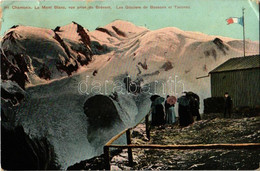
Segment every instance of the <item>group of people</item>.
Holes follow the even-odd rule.
[[[175,104],[176,100],[178,103],[179,125],[183,127],[192,124],[194,121],[194,117],[196,117],[196,120],[201,120],[200,114],[199,112],[200,100],[198,95],[192,92],[184,92],[184,95],[178,98],[178,100],[173,96],[168,96],[167,95],[166,100],[162,97],[155,95],[151,96],[150,100],[152,101],[151,107],[152,113],[152,125],[155,126],[159,126],[167,124],[172,124],[176,123]],[[164,101],[164,106],[163,104]]]
[[[198,122],[198,120],[202,120],[199,112],[200,106],[200,99],[198,95],[192,92],[184,92],[184,95],[183,95],[177,99],[173,96],[167,96],[166,99],[157,95],[155,95],[151,96],[150,100],[152,101],[151,107],[152,111],[152,125],[155,126],[159,126],[167,124],[173,124],[177,122],[175,111],[175,103],[178,102],[178,107],[179,125],[183,127],[187,126],[193,123],[195,118]],[[231,117],[232,107],[232,100],[227,91],[224,95],[225,99],[224,113],[224,117]]]
[[[187,126],[193,123],[194,122],[194,118],[195,116],[196,120],[201,120],[201,117],[199,112],[200,104],[200,99],[198,95],[192,92],[184,92],[184,95],[178,98],[179,108],[178,107],[179,118],[179,122],[180,126]]]
[[[164,98],[157,95],[152,95],[150,99],[152,102],[151,106],[152,116],[152,125],[154,126],[158,126],[166,124],[172,124],[176,122],[176,117],[174,109],[174,104],[170,104],[167,102],[167,98],[166,100]],[[166,97],[168,98],[169,96]],[[164,106],[163,104],[164,101]]]

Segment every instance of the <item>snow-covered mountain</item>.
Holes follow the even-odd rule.
[[[11,110],[15,116],[15,124],[23,126],[26,133],[33,137],[46,137],[54,147],[60,165],[63,169],[75,163],[102,153],[103,146],[111,137],[127,127],[135,125],[150,110],[150,101],[149,97],[153,94],[159,94],[163,96],[167,94],[180,96],[183,91],[193,91],[201,97],[201,105],[203,99],[210,96],[210,86],[209,77],[202,79],[196,77],[208,75],[209,71],[230,58],[242,56],[243,52],[242,41],[226,37],[212,36],[201,33],[185,31],[172,27],[155,30],[149,30],[143,27],[136,26],[129,22],[118,20],[90,32],[75,22],[65,26],[57,27],[53,30],[24,26],[15,26],[8,31],[3,38],[1,48],[1,89],[6,91],[2,101],[7,103],[9,98],[14,106]],[[246,41],[246,55],[259,54],[259,42]],[[128,92],[124,81],[127,76],[137,85],[141,86],[141,91]],[[111,108],[105,105],[104,101],[110,104]],[[8,116],[7,108],[4,114]]]
[[[184,84],[184,89],[196,92],[203,98],[210,96],[210,87],[209,78],[199,79],[195,78],[207,75],[213,69],[220,64],[232,57],[238,57],[243,55],[242,41],[230,38],[218,36],[212,36],[201,33],[185,31],[172,27],[152,31],[145,28],[136,26],[131,23],[117,20],[106,26],[89,33],[92,40],[98,41],[103,46],[113,49],[110,53],[92,57],[97,61],[93,61],[93,65],[88,66],[97,71],[95,78],[100,79],[104,77],[107,78],[115,76],[119,73],[128,73],[132,79],[143,79],[142,85],[158,80],[164,80],[164,82],[170,80],[175,82],[175,95],[180,95],[182,87],[178,82]],[[259,54],[259,42],[246,41],[246,55]],[[165,94],[172,93],[168,88]]]
[[[74,22],[65,26],[57,27],[53,30],[26,26],[14,26],[7,32],[3,38],[1,46],[2,66],[2,80],[14,80],[22,87],[46,83],[44,80],[53,80],[70,75],[86,65],[90,68],[97,70],[98,74],[103,69],[107,70],[111,68],[115,69],[113,65],[117,66],[117,70],[129,73],[133,77],[146,77],[151,75],[156,75],[160,78],[170,72],[189,79],[190,81],[199,76],[204,75],[219,64],[231,57],[238,57],[243,55],[242,41],[225,37],[208,35],[196,32],[185,31],[172,27],[152,31],[145,28],[136,26],[129,22],[117,20],[103,27],[100,27],[91,32]],[[259,54],[259,42],[246,41],[246,55]],[[17,78],[22,74],[23,79]],[[105,71],[104,74],[112,74]],[[108,78],[102,74],[102,77]]]
[[[12,80],[18,83],[22,87],[24,88],[25,84],[38,84],[44,81],[42,79],[48,80],[58,78],[59,78],[65,75],[71,75],[71,73],[77,70],[81,66],[86,65],[92,60],[92,53],[90,47],[90,40],[88,35],[88,31],[78,24],[74,22],[72,24],[62,27],[58,27],[53,30],[26,26],[14,26],[7,32],[3,38],[1,46],[1,54],[3,62],[2,66],[9,66],[7,67],[2,67],[2,79],[7,80]],[[21,74],[24,78],[18,78]],[[15,73],[11,70],[17,71]]]

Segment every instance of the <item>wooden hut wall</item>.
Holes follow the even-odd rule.
[[[233,100],[233,107],[245,106],[249,106],[251,107],[255,106],[260,105],[260,68],[259,68],[254,69],[240,70],[221,72],[211,73],[211,89],[212,97],[223,97],[225,92],[229,92],[229,93]]]

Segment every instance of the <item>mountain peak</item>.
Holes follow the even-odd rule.
[[[104,28],[115,33],[120,36],[126,37],[131,34],[134,34],[139,33],[145,31],[149,30],[148,29],[144,27],[140,27],[135,25],[132,23],[128,21],[118,20],[116,20],[111,23],[105,26]]]
[[[217,37],[218,38],[216,38],[212,41],[216,44],[223,44],[223,40],[221,40],[221,39]]]
[[[14,25],[9,29],[12,29],[18,27],[20,25]]]

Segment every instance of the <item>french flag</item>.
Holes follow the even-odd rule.
[[[238,18],[240,17],[229,17],[231,18],[226,19],[228,25],[231,24],[235,23],[239,24],[243,26],[243,17]]]

